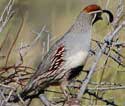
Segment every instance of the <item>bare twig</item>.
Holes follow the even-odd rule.
[[[95,70],[99,60],[100,60],[101,57],[103,53],[108,45],[108,44],[112,44],[112,42],[113,38],[119,36],[117,34],[124,26],[125,28],[125,22],[124,20],[121,24],[114,28],[114,30],[109,33],[105,38],[104,41],[106,41],[103,45],[101,49],[96,56],[96,59],[95,59],[91,68],[88,75],[87,76],[85,80],[83,80],[83,82],[81,86],[80,90],[77,96],[77,97],[79,101],[82,97],[82,96],[84,93],[91,78]],[[119,14],[118,14],[115,16],[119,18],[116,18],[113,22],[114,27],[117,23],[123,9],[122,9]]]
[[[28,52],[28,51],[32,49],[33,47],[38,41],[42,35],[42,34],[44,31],[46,27],[47,26],[43,26],[40,32],[39,33],[35,32],[32,33],[34,33],[38,36],[33,40],[31,44],[23,45],[21,43],[21,47],[18,49],[20,54],[21,54],[21,57],[24,57]],[[25,53],[24,51],[23,53],[23,49],[26,49]]]
[[[7,66],[9,58],[9,57],[14,46],[19,36],[19,34],[22,28],[24,22],[24,18],[22,16],[21,24],[18,31],[14,40],[8,53],[6,61],[5,66]]]
[[[117,104],[112,101],[111,103],[109,100],[103,98],[103,97],[96,95],[96,93],[91,92],[88,90],[86,90],[86,94],[87,92],[88,94],[93,96],[97,98],[99,100],[103,101],[103,102],[107,104],[105,105],[119,106]]]
[[[14,13],[14,11],[12,9],[14,4],[14,0],[9,0],[9,2],[6,6],[0,18],[0,32],[2,32],[5,27],[10,19],[11,19]]]
[[[108,90],[112,90],[125,89],[125,86],[123,85],[124,86],[120,85],[122,86],[117,86],[105,87],[92,88],[87,88],[90,90],[96,90],[103,91]]]

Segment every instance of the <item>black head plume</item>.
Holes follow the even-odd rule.
[[[114,18],[112,13],[108,10],[103,10],[103,13],[107,13],[109,16],[109,22],[112,23]]]

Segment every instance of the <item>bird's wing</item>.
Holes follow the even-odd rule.
[[[25,90],[32,89],[32,87],[34,88],[38,85],[40,84],[36,84],[39,82],[37,81],[43,79],[47,78],[45,79],[52,77],[53,77],[53,76],[61,65],[62,65],[64,60],[63,60],[62,56],[64,55],[64,43],[62,39],[59,40],[51,47],[49,51],[45,56],[42,61],[39,65],[36,71],[32,76],[28,84],[26,85]]]

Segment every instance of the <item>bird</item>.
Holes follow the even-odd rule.
[[[67,97],[67,90],[66,92],[67,86],[71,80],[78,76],[83,69],[83,68],[88,57],[89,52],[91,45],[92,27],[98,20],[102,20],[102,14],[104,13],[108,14],[109,18],[108,17],[110,24],[113,20],[113,15],[109,10],[101,9],[102,8],[98,5],[96,4],[92,4],[87,6],[81,11],[80,12],[75,21],[68,30],[68,31],[65,32],[64,35],[51,46],[49,51],[46,54],[43,59],[38,66],[37,69],[31,77],[29,81],[24,88],[20,95],[22,98],[26,98],[23,96],[26,96],[32,92],[38,92],[43,91],[47,88],[52,85],[59,85],[61,88],[65,96],[66,95]]]

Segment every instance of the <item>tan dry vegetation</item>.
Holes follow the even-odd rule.
[[[48,30],[52,33],[53,36],[62,36],[66,31],[72,24],[76,17],[79,13],[83,7],[89,4],[94,3],[100,4],[103,8],[105,5],[106,0],[54,0],[17,0],[15,8],[19,7],[19,11],[23,12],[24,22],[23,21],[23,26],[20,33],[12,52],[8,63],[10,65],[15,63],[19,58],[19,54],[17,50],[20,46],[21,42],[28,44],[32,42],[36,35],[31,32],[33,31],[37,31],[38,33],[42,27],[42,26],[46,25]],[[108,62],[109,67],[107,67],[102,78],[103,82],[120,83],[124,85],[125,85],[125,72],[125,68],[119,67],[117,63],[114,63],[110,58]],[[0,55],[5,55],[7,54],[10,47],[20,25],[21,21],[20,13],[18,13],[11,21],[7,26],[4,32],[0,33],[0,44],[2,43],[8,31],[9,31],[9,36],[5,44],[1,50]],[[38,43],[32,48],[24,58],[24,65],[28,65],[32,67],[36,68],[37,66],[41,60],[41,56],[42,46],[41,44],[42,40],[40,39]],[[93,29],[93,37],[94,39],[98,38],[97,40],[103,41],[103,38],[111,28],[110,27],[112,26],[107,26],[107,23],[105,15],[104,17],[105,19],[102,23],[101,21],[96,24]],[[110,90],[105,93],[104,98],[106,98],[109,100],[113,100],[121,106],[125,105],[125,89],[123,89],[118,90]],[[101,78],[102,71],[97,70],[97,72],[95,72],[91,81],[99,83]],[[116,8],[117,2],[117,0],[110,0],[110,4],[108,8],[114,13]],[[39,100],[37,99],[36,99],[32,101],[31,106],[38,106],[41,104]],[[1,13],[2,9],[6,3],[6,1],[4,0],[0,0],[0,11]],[[99,101],[93,100],[96,98],[92,97],[93,103],[96,104],[100,105],[104,105],[104,103]],[[106,59],[106,56],[103,56],[100,60],[98,67],[100,67],[100,65],[104,64],[104,60]],[[47,93],[50,99],[60,95],[52,93]],[[122,35],[121,38],[125,43],[125,31],[122,30],[120,33]],[[82,101],[86,106],[89,105],[88,99],[87,101],[86,99]],[[1,62],[0,60],[0,66],[2,66],[6,63],[4,58]],[[60,91],[58,87],[51,87],[47,89],[57,90]],[[89,59],[88,64],[86,67],[87,70],[89,66],[90,68],[90,63],[92,63],[91,59]],[[125,49],[122,49],[122,52],[125,57]],[[103,92],[102,90],[97,93],[102,94]],[[83,78],[82,73],[79,78]],[[91,96],[85,95],[85,97],[89,97]],[[120,72],[121,70],[124,71],[124,72]],[[125,60],[123,60],[124,62],[125,64]]]

